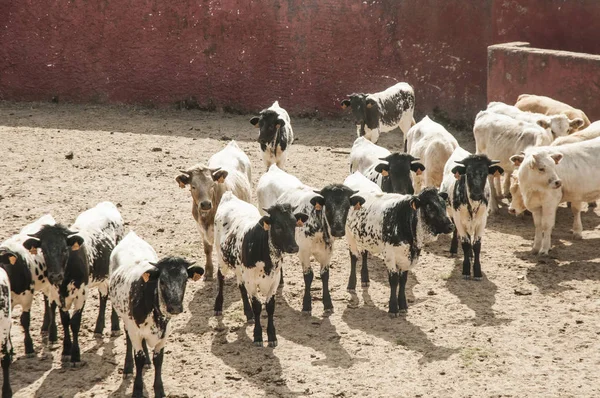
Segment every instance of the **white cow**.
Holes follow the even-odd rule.
[[[189,185],[192,198],[192,214],[197,224],[198,230],[203,241],[204,251],[206,259],[206,270],[205,279],[210,280],[213,276],[213,270],[212,253],[214,241],[214,218],[222,196],[225,192],[230,191],[242,200],[250,202],[252,197],[251,186],[251,164],[248,157],[235,141],[231,141],[225,148],[211,156],[207,165],[197,164],[185,170],[176,179],[180,187],[184,188]]]
[[[552,142],[551,146],[558,146],[566,144],[585,141],[600,137],[600,121],[592,122],[587,128],[578,131],[565,137],[561,137]]]
[[[517,107],[500,102],[490,102],[487,107],[487,110],[492,112],[509,116],[515,119],[539,125],[543,128],[548,130],[552,133],[554,138],[563,137],[574,131],[573,128],[578,127],[582,121],[581,119],[570,120],[567,116],[562,114],[552,115],[546,115],[538,113],[526,112],[521,110]]]
[[[421,173],[417,173],[414,183],[414,190],[417,194],[425,187],[440,187],[444,176],[444,165],[454,151],[459,145],[454,136],[450,133],[440,124],[425,116],[421,121],[411,128],[407,134],[405,148],[406,152],[416,158],[421,159],[426,169]]]
[[[574,238],[580,239],[582,235],[581,211],[585,204],[600,199],[600,173],[594,172],[600,168],[600,137],[591,140],[578,143],[568,144],[558,147],[549,146],[529,149],[522,154],[512,156],[511,160],[518,169],[518,176],[521,192],[525,206],[533,215],[535,226],[535,236],[533,246],[533,253],[547,254],[551,246],[551,233],[555,223],[556,209],[561,202],[571,202],[571,209],[574,215],[573,230]]]
[[[485,154],[491,159],[496,159],[500,161],[499,165],[506,173],[503,186],[506,195],[510,189],[510,174],[515,169],[509,158],[515,153],[519,153],[532,146],[540,146],[549,145],[553,139],[553,134],[538,125],[518,120],[508,116],[488,111],[480,111],[476,117],[473,131],[476,143],[476,154]],[[490,176],[490,182],[491,194],[489,207],[492,214],[499,209],[497,199],[500,193],[496,191],[494,180],[498,176]]]

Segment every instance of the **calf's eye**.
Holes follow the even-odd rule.
[[[544,172],[545,170],[545,168],[539,168],[540,173],[541,172]]]

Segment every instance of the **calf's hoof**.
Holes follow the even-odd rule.
[[[113,337],[117,337],[122,335],[122,331],[120,330],[112,330],[111,332],[111,336]]]
[[[125,373],[124,371],[123,375],[123,379],[126,380],[132,378],[133,378],[133,372],[129,373]]]
[[[223,316],[223,312],[221,311],[214,311],[214,316],[219,317],[219,316]]]
[[[27,353],[25,354],[26,358],[33,358],[37,355],[36,354],[35,352],[30,352],[32,353]]]
[[[203,280],[206,282],[212,281],[214,279],[212,274],[209,274],[211,275],[205,273],[203,277]]]
[[[312,311],[310,310],[302,310],[302,315],[306,316],[310,316],[312,315]]]
[[[334,312],[334,308],[325,308],[323,312],[323,316],[329,316],[333,314]]]
[[[361,287],[364,288],[368,288],[370,286],[370,282],[361,282]]]
[[[393,319],[394,318],[395,318],[399,317],[399,313],[394,313],[390,312],[389,311],[388,316]]]
[[[276,339],[275,341],[269,341],[268,343],[268,347],[273,348],[277,347],[278,343]]]
[[[573,239],[576,240],[582,240],[582,233],[578,232],[573,232]]]
[[[253,344],[255,345],[253,346],[260,347],[262,348],[263,346],[263,342],[261,341],[256,341]]]
[[[80,368],[85,366],[86,364],[87,363],[83,361],[79,361],[77,362],[71,362],[71,367],[74,368]]]
[[[480,276],[478,277],[473,277],[473,280],[476,281],[482,281],[483,278]]]
[[[589,204],[588,202],[588,207],[592,208],[596,208],[597,207],[597,203],[595,202],[590,202]]]
[[[471,276],[469,275],[462,275],[462,278],[465,280],[470,280],[471,278]]]
[[[94,333],[94,338],[99,339],[103,338],[103,333],[95,332]]]
[[[352,294],[356,294],[356,289],[354,288],[347,288],[347,292]]]
[[[71,356],[69,355],[62,355],[61,357],[61,361],[64,362],[70,362],[71,358]]]

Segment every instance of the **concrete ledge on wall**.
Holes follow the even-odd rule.
[[[584,111],[592,121],[600,119],[600,107],[597,102],[600,97],[600,55],[535,48],[530,47],[528,42],[513,42],[493,45],[488,47],[487,101],[500,101],[510,104],[514,104],[518,96],[525,93],[530,94],[544,95],[559,100]]]

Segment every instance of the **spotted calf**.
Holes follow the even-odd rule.
[[[0,341],[1,357],[0,361],[3,372],[2,398],[8,398],[12,397],[12,390],[10,384],[10,365],[12,361],[13,353],[13,349],[10,335],[12,322],[11,317],[12,310],[11,299],[11,287],[9,278],[4,269],[0,268]]]
[[[257,193],[260,209],[268,208],[276,204],[288,204],[297,211],[307,214],[309,218],[302,227],[296,229],[295,239],[299,247],[298,255],[303,269],[305,288],[302,311],[310,314],[312,310],[311,286],[314,276],[310,260],[311,254],[320,264],[320,274],[323,285],[323,306],[326,314],[333,312],[333,306],[328,286],[329,276],[329,268],[335,240],[344,236],[346,220],[350,207],[359,206],[364,203],[364,199],[356,195],[356,192],[341,184],[331,184],[319,190],[307,186],[295,177],[273,165],[260,179],[257,188]]]
[[[361,174],[357,172],[345,179],[344,185],[358,191],[365,200],[364,205],[357,209],[350,208],[346,225],[346,235],[351,255],[351,274],[349,286],[355,284],[356,263],[359,254],[366,251],[381,255],[388,269],[390,289],[389,312],[391,316],[397,316],[399,311],[407,311],[405,288],[409,269],[413,268],[418,262],[421,250],[425,243],[435,240],[438,234],[453,232],[453,224],[446,214],[445,203],[448,195],[439,192],[434,188],[426,188],[418,195],[406,195],[382,193],[378,187]]]
[[[222,315],[224,275],[231,269],[235,271],[237,282],[243,299],[244,311],[248,321],[254,320],[254,344],[262,347],[263,341],[260,317],[262,306],[261,297],[266,304],[268,319],[267,333],[269,347],[278,346],[273,318],[275,306],[275,294],[280,282],[281,269],[285,253],[297,253],[299,249],[294,237],[296,227],[307,221],[308,215],[301,213],[292,214],[292,206],[277,204],[265,210],[267,215],[261,216],[256,207],[235,197],[231,192],[226,192],[223,197],[215,218],[215,243],[218,247],[217,254],[219,265],[218,276],[219,286],[214,308],[216,316]],[[251,306],[248,296],[253,300]]]
[[[30,333],[30,312],[35,292],[40,291],[44,293],[45,304],[44,321],[42,327],[42,333],[47,335],[50,331],[50,342],[57,342],[57,330],[55,321],[50,322],[50,314],[48,300],[50,285],[47,276],[47,270],[43,256],[37,249],[27,250],[22,244],[29,238],[28,234],[37,233],[43,225],[55,225],[55,221],[49,213],[32,223],[27,225],[18,233],[0,244],[0,265],[6,272],[10,281],[12,306],[20,305],[22,309],[20,321],[24,331],[24,340],[25,354],[30,357],[35,355],[33,343]]]
[[[280,107],[277,100],[270,107],[261,111],[259,116],[251,118],[250,123],[259,129],[259,136],[257,140],[263,153],[263,159],[267,169],[273,164],[277,164],[278,167],[284,168],[287,156],[286,151],[288,146],[292,144],[294,140],[294,136],[289,115],[286,110]]]
[[[110,275],[109,289],[111,301],[116,311],[123,321],[126,334],[127,347],[123,374],[125,378],[133,374],[134,357],[136,372],[133,390],[133,397],[143,397],[143,383],[142,372],[146,361],[145,344],[153,348],[153,361],[155,369],[154,392],[156,397],[165,397],[161,373],[165,347],[170,331],[170,319],[183,311],[183,300],[188,279],[199,280],[204,272],[203,268],[181,258],[169,257],[159,260],[155,250],[131,230],[115,248],[110,257]]]
[[[101,335],[105,324],[105,312],[108,295],[108,275],[110,253],[123,236],[123,220],[116,206],[109,202],[102,202],[93,208],[85,211],[78,216],[74,224],[69,229],[60,224],[44,226],[23,243],[24,247],[31,251],[41,247],[48,273],[48,279],[51,285],[50,296],[52,304],[50,317],[54,319],[54,309],[59,305],[64,334],[62,356],[64,361],[70,360],[73,367],[81,364],[79,343],[78,339],[82,313],[89,288],[98,287],[100,295],[100,306],[94,334]],[[111,327],[114,334],[119,333],[118,318],[113,308]],[[74,311],[72,315],[68,312],[72,307]]]

